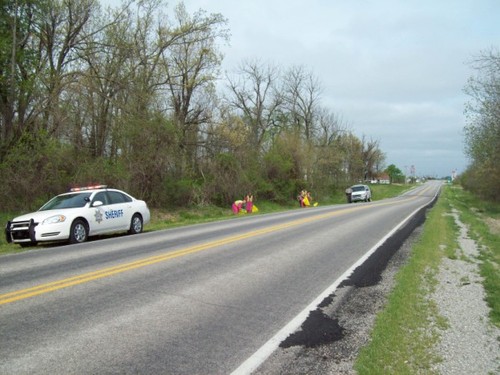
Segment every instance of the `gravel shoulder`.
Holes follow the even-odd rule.
[[[436,371],[441,374],[500,374],[500,330],[491,324],[488,319],[489,309],[485,301],[485,292],[482,284],[483,280],[479,273],[479,250],[476,242],[468,237],[467,228],[460,220],[457,212],[453,212],[453,216],[460,230],[459,237],[460,253],[455,261],[444,257],[437,276],[438,286],[431,297],[437,305],[440,314],[447,319],[449,328],[440,332],[442,338],[436,348],[437,353],[443,358],[442,362],[436,365]]]
[[[379,282],[373,285],[362,286],[342,285],[329,299],[324,301],[302,326],[302,330],[289,337],[254,374],[356,374],[353,365],[359,351],[370,339],[370,335],[377,313],[382,310],[395,283],[395,276],[401,266],[405,264],[411,253],[412,246],[420,235],[423,226],[418,226],[392,257],[383,271]],[[438,306],[439,314],[447,320],[448,326],[445,330],[439,330],[440,340],[437,345],[429,350],[443,358],[433,369],[436,374],[500,374],[500,330],[491,324],[488,318],[489,308],[484,299],[485,294],[479,272],[477,257],[479,253],[476,243],[467,236],[467,228],[460,222],[457,213],[452,213],[460,230],[458,239],[461,254],[454,260],[444,258],[440,266],[435,289],[429,296]]]

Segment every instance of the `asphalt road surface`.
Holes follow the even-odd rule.
[[[419,211],[431,203],[438,193],[440,182],[429,182],[398,198],[364,203],[314,207],[275,214],[250,215],[220,222],[147,233],[134,236],[121,236],[82,244],[40,248],[32,251],[0,257],[0,374],[111,374],[203,374],[250,373],[271,354],[273,350],[300,326],[311,311],[361,264]]]

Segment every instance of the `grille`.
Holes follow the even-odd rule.
[[[29,240],[30,238],[30,221],[23,221],[19,222],[12,222],[10,228],[10,232],[13,240]],[[34,225],[37,226],[36,222]]]

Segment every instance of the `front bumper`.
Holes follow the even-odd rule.
[[[41,241],[52,241],[68,239],[69,233],[64,226],[58,225],[54,225],[42,226],[32,220],[13,222],[8,222],[5,229],[6,239],[8,243],[28,244],[30,243],[35,244]]]
[[[38,224],[39,223],[35,223],[33,219],[28,221],[10,222],[7,223],[5,231],[6,235],[6,239],[8,243],[23,243],[36,242],[36,238],[35,229]]]
[[[351,195],[351,201],[355,202],[356,201],[365,201],[366,199],[366,195]]]

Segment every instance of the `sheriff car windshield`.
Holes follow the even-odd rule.
[[[85,193],[79,193],[60,195],[55,197],[41,207],[39,211],[51,210],[56,209],[60,209],[77,208],[84,207],[89,201],[90,196],[91,192]]]

